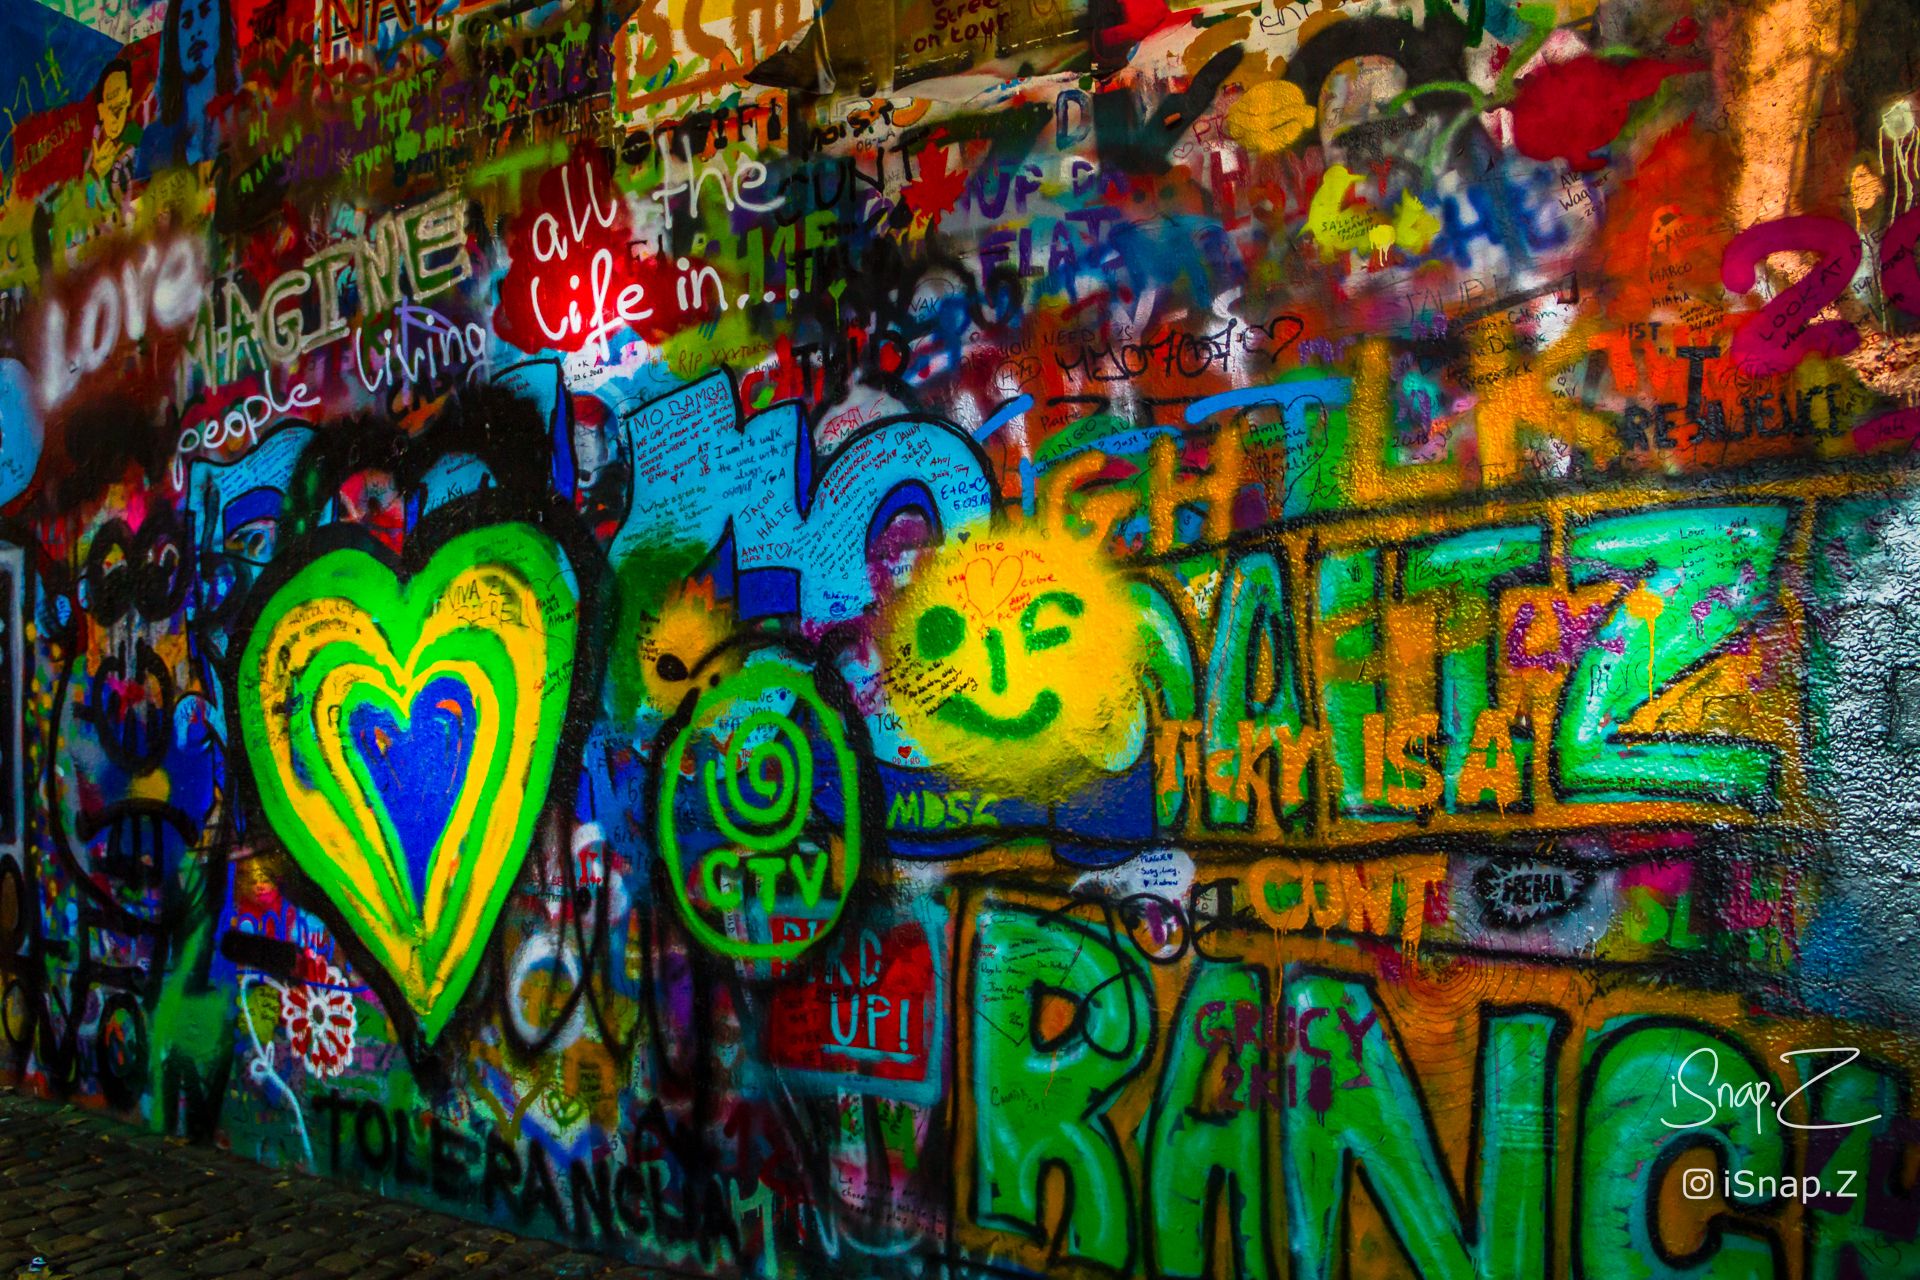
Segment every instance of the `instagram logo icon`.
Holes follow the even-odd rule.
[[[1713,1198],[1716,1190],[1716,1180],[1713,1170],[1706,1168],[1691,1168],[1684,1171],[1681,1190],[1684,1198],[1691,1200],[1707,1200]]]

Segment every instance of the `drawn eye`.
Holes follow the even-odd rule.
[[[260,517],[246,522],[227,534],[224,547],[228,554],[256,565],[263,566],[272,560],[276,539],[278,520],[274,517]]]
[[[113,521],[101,529],[94,539],[79,582],[79,603],[102,625],[112,625],[125,613],[132,601],[133,587],[132,557],[128,549],[130,538],[123,522]]]
[[[1036,629],[1042,608],[1053,606],[1071,618],[1079,618],[1084,612],[1084,605],[1080,598],[1066,592],[1055,591],[1042,594],[1030,603],[1021,614],[1020,625],[1028,652],[1037,652],[1057,646],[1070,639],[1072,629],[1063,625]]]
[[[141,541],[145,544],[132,564],[134,571],[133,602],[148,620],[163,618],[173,612],[183,603],[190,579],[186,557],[172,530],[164,528],[143,529]]]
[[[958,611],[949,606],[939,605],[925,611],[916,625],[916,639],[921,657],[930,660],[938,660],[951,654],[959,648],[965,637],[965,620]]]

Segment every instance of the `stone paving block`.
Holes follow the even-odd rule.
[[[62,1229],[56,1226],[40,1225],[26,1235],[25,1245],[34,1252],[44,1254],[48,1246],[62,1235]]]
[[[35,1199],[37,1207],[44,1211],[50,1211],[66,1206],[91,1204],[95,1198],[89,1190],[50,1187],[40,1189]]]
[[[104,1245],[70,1258],[62,1259],[62,1268],[77,1275],[87,1272],[123,1275],[131,1261],[148,1256],[146,1249]]]
[[[151,1174],[136,1174],[129,1176],[122,1176],[108,1182],[90,1187],[91,1191],[99,1198],[118,1198],[132,1195],[151,1185]]]
[[[95,1242],[83,1234],[72,1233],[54,1237],[39,1251],[56,1257],[78,1254],[90,1248]]]
[[[129,1215],[123,1215],[86,1228],[85,1234],[94,1240],[109,1243],[135,1238],[148,1234],[148,1229],[139,1219]]]
[[[205,1218],[212,1211],[211,1207],[192,1203],[188,1203],[179,1207],[166,1210],[150,1215],[150,1220],[157,1226],[170,1229],[177,1229]]]
[[[83,1265],[74,1267],[66,1273],[73,1280],[112,1280],[130,1275],[128,1262],[119,1260],[108,1260],[104,1261],[90,1261]]]
[[[226,1248],[204,1252],[190,1263],[194,1276],[208,1277],[245,1276],[253,1273],[258,1268],[263,1256],[254,1250],[245,1248]]]
[[[289,1200],[253,1205],[250,1210],[251,1221],[258,1227],[266,1227],[275,1226],[303,1216],[309,1213],[308,1207],[294,1200]]]
[[[322,1231],[304,1228],[255,1233],[254,1244],[262,1253],[271,1257],[308,1257],[320,1245],[324,1244],[331,1248],[337,1243],[336,1238]]]
[[[370,1250],[381,1256],[402,1254],[411,1246],[426,1238],[426,1232],[403,1227],[382,1227],[365,1233],[357,1238],[356,1245]]]
[[[353,1273],[354,1280],[397,1280],[414,1275],[418,1268],[403,1259],[389,1258],[371,1261],[363,1261],[359,1270]]]

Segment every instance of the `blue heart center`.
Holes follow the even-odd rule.
[[[446,829],[466,779],[474,744],[476,716],[471,692],[462,680],[444,676],[429,681],[414,698],[404,724],[389,707],[363,702],[354,707],[348,717],[350,735],[363,760],[371,784],[397,838],[416,907],[424,902],[424,890],[436,845]]]

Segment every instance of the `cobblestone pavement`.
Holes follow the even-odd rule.
[[[383,1280],[388,1277],[596,1277],[665,1280],[663,1275],[402,1204],[306,1174],[270,1170],[228,1153],[136,1132],[107,1118],[25,1097],[0,1087],[0,1279],[69,1280],[127,1276],[148,1280],[192,1280],[197,1277],[267,1277],[288,1280]]]

